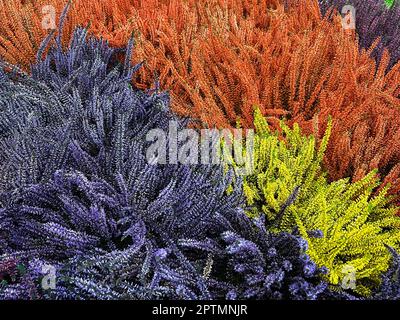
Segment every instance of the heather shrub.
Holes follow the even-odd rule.
[[[400,265],[400,258],[398,253],[392,248],[388,247],[392,255],[392,260],[390,269],[382,276],[382,282],[379,290],[376,290],[371,298],[373,300],[400,300],[400,287],[399,289],[400,281],[399,277]]]
[[[314,136],[303,136],[298,126],[291,129],[282,123],[282,134],[280,135],[271,131],[264,117],[256,110],[255,121],[256,134],[254,145],[254,172],[245,178],[243,188],[249,205],[253,206],[254,210],[248,213],[252,216],[258,216],[260,212],[264,213],[276,231],[289,231],[297,228],[301,236],[309,241],[308,253],[318,266],[327,266],[329,273],[326,278],[333,284],[340,284],[346,274],[343,270],[350,266],[356,272],[357,284],[356,293],[369,296],[371,288],[378,285],[382,273],[388,270],[391,256],[386,246],[398,248],[400,243],[400,218],[395,215],[399,208],[389,204],[391,198],[387,196],[387,188],[375,196],[371,193],[379,184],[376,178],[376,172],[372,172],[360,181],[352,183],[345,179],[329,183],[321,164],[331,132],[331,122],[318,148]]]
[[[375,47],[372,51],[372,56],[378,60],[380,60],[386,47],[389,50],[390,58],[389,68],[394,66],[399,61],[400,55],[399,47],[400,43],[399,33],[400,29],[398,22],[400,18],[400,7],[398,1],[388,0],[382,1],[368,0],[364,1],[356,0],[347,1],[343,0],[319,0],[321,10],[323,14],[336,14],[341,11],[344,5],[352,5],[356,10],[356,29],[359,45],[363,48],[369,49],[371,47]]]

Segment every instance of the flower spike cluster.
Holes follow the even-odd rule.
[[[400,69],[396,24],[399,4],[380,1],[292,0],[98,0],[0,0],[0,299],[241,300],[399,300],[400,202]],[[235,128],[251,133],[252,141],[241,158],[254,164],[237,162],[236,145],[229,163],[223,161],[197,164],[175,161],[174,151],[183,157],[189,146],[204,153],[202,141],[188,141],[170,132],[172,124],[177,131],[200,136],[209,129],[222,129],[231,134]],[[343,29],[342,5],[350,4],[356,8],[356,30]],[[216,155],[233,142],[228,135],[218,137]]]

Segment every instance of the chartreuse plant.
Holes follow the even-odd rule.
[[[396,0],[384,0],[387,7],[390,8],[392,7],[395,1]]]
[[[330,283],[337,285],[343,284],[350,269],[356,277],[356,292],[363,295],[368,295],[371,288],[379,283],[380,275],[388,269],[391,256],[386,246],[398,248],[400,240],[400,218],[396,216],[396,208],[389,204],[385,189],[373,198],[372,193],[379,184],[376,177],[376,172],[372,172],[360,181],[352,183],[345,179],[329,183],[321,166],[332,128],[331,120],[328,124],[326,132],[318,148],[316,139],[312,136],[303,136],[297,124],[291,129],[282,123],[282,134],[271,132],[265,119],[258,110],[255,112],[254,171],[244,179],[244,190],[248,203],[251,207],[249,215],[254,216],[263,211],[275,231],[288,231],[297,230],[309,243],[308,254],[320,266],[326,266],[329,270],[327,277]]]

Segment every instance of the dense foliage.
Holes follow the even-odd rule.
[[[318,265],[327,267],[329,271],[328,277],[330,282],[334,284],[341,283],[345,275],[343,271],[348,265],[355,269],[358,281],[357,292],[366,295],[370,294],[369,286],[379,282],[381,273],[388,269],[391,256],[386,246],[398,248],[400,244],[400,218],[395,215],[398,209],[388,203],[385,190],[373,198],[371,193],[378,185],[374,172],[357,182],[350,184],[347,179],[329,183],[321,167],[321,163],[331,132],[330,125],[317,151],[315,138],[302,136],[299,127],[295,125],[293,130],[282,124],[282,135],[284,139],[270,130],[266,120],[258,111],[255,116],[254,171],[251,175],[245,177],[244,188],[248,203],[255,206],[255,212],[250,212],[251,216],[263,212],[276,225],[276,229],[288,231],[297,226],[300,233],[310,244],[308,252],[310,256]],[[281,212],[281,208],[293,194],[297,195],[285,212]],[[310,233],[319,232],[319,237],[310,237]]]
[[[203,126],[224,128],[236,125],[238,120],[246,127],[253,126],[252,109],[256,103],[271,125],[277,127],[280,118],[286,117],[290,124],[298,123],[305,133],[310,134],[316,117],[320,124],[318,135],[322,137],[329,114],[333,117],[333,130],[324,161],[332,180],[350,177],[355,182],[377,168],[384,185],[391,184],[390,194],[398,195],[400,191],[400,133],[399,66],[394,66],[396,43],[396,24],[396,7],[388,10],[381,1],[369,1],[358,5],[357,25],[368,30],[359,42],[369,50],[361,50],[353,32],[343,32],[340,15],[335,14],[329,19],[324,19],[318,1],[288,0],[209,0],[200,2],[192,0],[122,0],[90,2],[78,0],[71,3],[71,10],[66,20],[63,43],[67,44],[75,25],[90,25],[91,32],[108,40],[116,47],[124,47],[132,34],[136,36],[136,47],[133,62],[147,61],[132,80],[138,88],[148,88],[153,84],[155,77],[159,78],[161,88],[170,90],[174,112],[200,120]],[[10,62],[21,64],[27,71],[34,58],[45,31],[40,26],[43,19],[42,5],[54,5],[58,16],[67,1],[58,0],[34,1],[8,0],[0,2],[0,7],[9,18],[0,19],[0,55]],[[383,43],[376,43],[377,49],[369,48],[378,34],[378,28],[391,38],[393,49],[386,52]],[[379,52],[379,65],[370,55]],[[382,18],[374,18],[382,11]]]
[[[333,294],[320,276],[326,271],[317,267],[306,254],[306,242],[298,236],[287,233],[271,234],[266,230],[263,220],[253,221],[245,215],[240,180],[219,166],[158,165],[149,163],[146,158],[146,132],[152,128],[168,130],[169,121],[176,120],[182,129],[186,121],[180,120],[170,113],[168,95],[155,91],[143,92],[131,87],[129,81],[138,66],[130,67],[129,63],[133,40],[127,48],[125,64],[120,64],[114,56],[120,52],[111,48],[104,42],[87,36],[87,29],[76,29],[70,48],[64,52],[58,37],[46,57],[33,66],[31,77],[16,70],[10,73],[2,72],[0,91],[2,97],[1,118],[2,192],[0,198],[0,236],[1,272],[4,278],[1,294],[3,299],[22,298],[124,299],[175,298],[194,299],[201,298],[314,299]],[[59,278],[55,291],[41,290],[42,268],[48,265],[55,266]]]
[[[381,1],[371,0],[319,0],[322,12],[326,13],[333,8],[340,12],[344,5],[352,5],[356,11],[355,21],[356,19],[356,29],[361,47],[368,49],[373,46],[372,56],[380,60],[386,47],[389,50],[390,56],[390,62],[389,67],[393,66],[399,61],[400,55],[400,39],[399,35],[400,27],[398,23],[400,16],[400,6],[398,1],[390,0]]]
[[[391,19],[397,19],[398,5],[353,2],[359,9],[356,31],[343,30],[338,12],[341,1],[254,0],[113,0],[86,1],[42,0],[0,0],[0,299],[399,299],[399,222],[397,202],[400,194],[400,66],[397,62],[396,29]],[[172,122],[180,129],[206,127],[256,129],[254,153],[254,170],[248,175],[237,175],[239,166],[160,164],[148,158],[150,129],[167,133]],[[54,5],[58,23],[46,32],[42,25],[45,5]],[[50,290],[42,286],[54,269],[56,273],[56,287]],[[167,134],[165,148],[184,143]],[[345,285],[354,271],[355,287]],[[379,27],[385,37],[377,39]],[[253,118],[254,104],[259,107]]]

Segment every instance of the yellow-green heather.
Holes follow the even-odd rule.
[[[319,266],[326,266],[329,270],[328,279],[331,284],[340,284],[350,267],[354,269],[357,283],[357,294],[368,295],[373,287],[379,283],[381,273],[388,269],[391,256],[386,246],[398,248],[400,241],[400,219],[396,214],[397,208],[390,204],[390,198],[385,187],[378,195],[373,196],[373,192],[379,185],[375,170],[356,183],[350,183],[347,178],[333,182],[328,182],[322,165],[322,161],[332,129],[330,122],[322,140],[318,143],[314,136],[304,136],[296,124],[292,129],[281,123],[282,133],[272,132],[269,128],[266,120],[257,109],[255,113],[254,168],[253,172],[244,178],[244,192],[250,208],[248,214],[254,216],[263,212],[276,231],[290,231],[297,230],[309,243],[308,254]],[[295,191],[296,197],[293,203],[282,211],[282,208]]]

